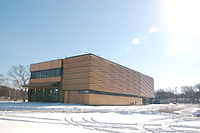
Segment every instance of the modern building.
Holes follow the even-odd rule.
[[[77,104],[98,105],[137,105],[142,104],[148,99],[154,97],[154,82],[153,78],[108,60],[93,54],[85,54],[83,55],[75,56],[62,59],[55,60],[33,64],[30,65],[31,77],[29,83],[26,87],[28,87],[28,101],[39,102],[60,102]]]

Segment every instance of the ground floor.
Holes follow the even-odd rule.
[[[28,101],[31,102],[60,102],[59,99],[59,89],[57,88],[38,88],[36,89],[29,89],[28,92]]]
[[[37,88],[33,89],[33,88],[28,90],[28,101],[31,102],[60,102],[76,104],[95,105],[139,105],[143,104],[143,98],[135,95],[127,94],[115,93],[111,92],[99,91],[89,89],[83,90],[70,90],[60,91],[60,89],[58,88]]]
[[[142,103],[142,98],[140,97],[135,96],[131,95],[123,94],[116,93],[106,92],[91,90],[79,90],[75,91],[64,91],[64,103],[74,103],[78,104],[95,105],[141,105]]]

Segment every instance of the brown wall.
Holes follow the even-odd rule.
[[[85,89],[89,89],[90,83],[90,68],[91,70],[90,62],[91,56],[89,55],[85,55],[83,56],[79,56],[65,59],[63,63],[64,68],[63,71],[63,90],[76,90]]]
[[[154,82],[153,78],[150,77],[145,75],[141,74],[141,96],[146,97],[152,97],[150,98],[154,97]]]
[[[130,71],[130,70],[126,68],[111,62],[96,56],[92,56],[92,60],[91,65],[92,65],[91,80],[91,89],[95,89],[95,90],[112,92],[119,93],[128,94],[139,95],[141,94],[140,85],[140,78],[136,71]]]
[[[89,94],[80,94],[76,91],[65,91],[64,94],[64,102],[66,103],[81,104],[89,104]]]
[[[57,76],[59,77],[52,77],[46,78],[42,78],[30,79],[29,83],[31,84],[38,83],[46,83],[57,82],[61,81],[61,76]]]
[[[62,59],[57,59],[59,60],[55,60],[44,62],[33,64],[30,65],[30,70],[31,72],[36,71],[49,69],[58,68],[62,68]],[[38,83],[45,83],[60,82],[61,80],[61,76],[56,76],[58,77],[41,78],[30,79],[29,83],[31,84]]]
[[[94,89],[99,91],[103,91],[119,93],[136,95],[140,96],[149,97],[153,97],[154,89],[153,82],[153,78],[150,77],[130,69],[115,63],[109,61],[97,56],[93,55],[91,55],[91,64],[90,83],[90,89]]]
[[[59,60],[55,60],[44,62],[33,64],[30,65],[30,71],[32,72],[37,71],[50,69],[57,68],[62,68],[63,60],[64,59],[57,59]],[[41,78],[37,78],[31,79],[29,80],[29,84],[38,84],[42,83],[40,84],[49,83],[60,82],[62,81],[62,77],[60,76],[56,76],[58,77]],[[63,94],[61,90],[60,95],[60,102],[63,102]],[[44,87],[44,86],[41,88],[53,88],[56,86],[46,86]],[[32,89],[39,88],[41,87],[29,87],[29,89]]]
[[[66,103],[81,104],[98,105],[141,105],[142,103],[142,98],[127,97],[117,96],[108,95],[92,94],[79,94],[78,91],[65,91],[65,95],[64,102]]]
[[[153,78],[150,77],[120,65],[109,61],[100,57],[93,55],[89,54],[89,55],[78,56],[76,57],[66,58],[64,61],[64,65],[63,86],[63,90],[71,90],[90,89],[100,91],[112,92],[116,93],[129,94],[140,96],[151,97],[153,97],[154,90],[153,82]]]
[[[89,94],[89,105],[141,105],[142,103],[142,98],[127,97],[119,96],[105,95],[93,94]]]
[[[33,71],[46,70],[46,69],[61,68],[62,66],[62,59],[57,59],[59,60],[55,60],[44,62],[33,64],[30,65],[30,71],[32,72]]]

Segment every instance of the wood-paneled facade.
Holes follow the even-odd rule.
[[[36,75],[36,78],[31,78],[30,81],[29,90],[38,87],[41,83],[41,88],[45,88],[45,83],[50,84],[59,83],[59,102],[72,103],[77,104],[100,105],[121,105],[142,104],[142,98],[152,98],[154,95],[154,83],[153,78],[123,66],[100,57],[92,54],[86,54],[84,55],[76,56],[63,59],[34,64],[31,64],[31,73],[38,72]],[[45,74],[46,73],[41,71],[46,70],[52,71],[57,68],[61,68],[62,72],[59,76],[53,77],[37,78],[37,74],[41,77],[40,72]]]

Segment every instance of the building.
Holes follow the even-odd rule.
[[[93,54],[85,54],[83,55],[75,56],[62,59],[55,60],[33,64],[30,65],[31,77],[29,83],[26,87],[28,87],[28,100],[36,102],[60,102],[77,104],[98,105],[137,105],[142,104],[150,98],[154,97],[154,82],[153,78],[136,71],[132,70],[128,68]]]

